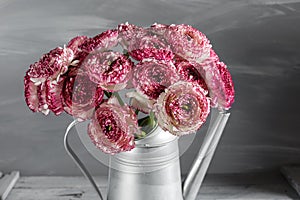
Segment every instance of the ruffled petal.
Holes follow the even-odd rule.
[[[211,46],[209,41],[205,35],[198,30],[192,27],[192,26],[181,24],[183,25],[170,25],[168,29],[165,33],[164,35],[169,44],[172,46],[173,53],[178,55],[189,61],[195,61],[199,63],[206,59],[210,56],[210,52]]]
[[[46,83],[46,98],[49,109],[56,115],[57,115],[61,114],[64,110],[63,100],[62,95],[62,91],[65,78],[62,78],[62,76],[58,82],[48,81]]]
[[[149,99],[157,99],[160,94],[168,87],[179,80],[179,77],[176,72],[176,69],[172,62],[149,59],[150,60],[145,60],[137,64],[134,70],[133,77],[133,84],[138,92],[142,95]]]
[[[76,76],[67,77],[64,83],[63,88],[62,94],[64,103],[64,110],[69,114],[82,120],[90,119],[96,106],[97,106],[102,102],[104,94],[103,90],[96,84],[89,80],[89,76],[81,71],[79,71]]]
[[[100,85],[103,89],[111,91],[118,91],[125,88],[129,79],[130,79],[132,74],[133,62],[129,58],[122,54],[118,52],[98,52],[89,55],[82,65],[84,69],[86,69],[91,81],[95,83]]]
[[[96,110],[91,122],[88,127],[88,133],[93,143],[101,150],[105,153],[112,154],[129,151],[135,147],[134,138],[134,134],[138,134],[139,130],[137,123],[137,118],[133,111],[127,106],[121,106],[116,103],[115,99],[101,104]]]
[[[208,98],[206,97],[205,92],[198,84],[187,82],[181,81],[170,86],[165,92],[160,95],[156,104],[155,105],[155,114],[157,118],[158,123],[161,128],[175,135],[181,136],[187,134],[196,132],[202,125],[205,122],[210,111],[210,103]]]

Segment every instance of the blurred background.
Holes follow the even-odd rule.
[[[74,119],[66,114],[57,117],[52,115],[44,116],[40,113],[32,113],[25,105],[23,91],[23,77],[30,64],[39,59],[41,55],[58,46],[63,46],[73,37],[80,35],[93,36],[107,29],[114,28],[120,23],[127,22],[143,26],[148,26],[155,22],[169,24],[190,24],[207,35],[220,58],[228,65],[235,84],[236,100],[231,110],[231,116],[208,173],[226,173],[271,172],[278,171],[281,165],[300,163],[300,36],[300,0],[157,0],[106,0],[51,0],[0,0],[0,146],[0,171],[7,172],[19,169],[23,175],[80,175],[79,171],[65,152],[63,146],[63,137],[66,127]],[[94,175],[107,175],[107,167],[95,160],[82,146],[78,137],[75,133],[70,141]],[[198,133],[192,145],[181,158],[182,164],[182,173],[186,173],[203,139],[207,126],[204,126]]]

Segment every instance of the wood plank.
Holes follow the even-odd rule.
[[[291,188],[288,192],[287,190],[288,188],[284,186],[280,185],[244,185],[222,186],[206,186],[204,185],[200,190],[200,191],[197,197],[197,200],[203,200],[201,199],[211,200],[215,199],[230,200],[240,200],[244,199],[259,200],[272,200],[276,199],[285,200],[290,200],[295,199],[295,195],[290,195],[291,192],[292,194]]]
[[[291,165],[289,166],[285,166],[281,168],[281,171],[282,173],[293,188],[295,189],[299,196],[300,198],[300,166],[298,165]]]
[[[262,185],[279,184],[283,184],[287,185],[285,180],[280,173],[272,172],[274,173],[265,173],[259,172],[261,173],[251,173],[223,174],[208,174],[205,179],[204,185],[209,185],[214,186],[218,183],[218,186],[239,185]]]
[[[89,187],[90,187],[90,182],[89,184],[88,180],[81,176],[66,177],[64,176],[31,176],[27,177],[21,177],[16,186],[17,187],[24,187],[39,188],[43,189],[44,188],[81,188],[82,186]],[[102,176],[96,176],[98,177],[94,177],[94,179],[96,183],[99,187],[106,187],[107,185],[107,181],[108,181],[106,176],[100,177]]]
[[[0,181],[0,200],[5,200],[12,189],[16,183],[20,176],[20,173],[17,171],[13,171],[12,173],[4,175],[4,176]]]
[[[81,188],[68,188],[70,189],[62,188],[40,189],[14,189],[9,196],[7,200],[99,200],[99,198],[95,192],[95,191],[90,188],[83,187]],[[103,189],[100,191],[104,193]]]
[[[197,200],[211,200],[216,199],[229,200],[240,200],[245,199],[252,200],[287,200],[298,199],[297,194],[282,177],[274,175],[264,175],[260,174],[256,175],[251,174],[241,175],[232,174],[230,175],[208,175],[206,178],[197,198]],[[21,177],[6,200],[87,200],[97,200],[99,199],[96,193],[84,177]],[[107,177],[94,177],[105,198],[106,195]],[[258,180],[257,184],[255,180]]]

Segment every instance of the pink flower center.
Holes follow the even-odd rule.
[[[121,137],[121,136],[125,134],[121,127],[119,126],[118,125],[116,117],[111,110],[107,108],[104,108],[100,110],[97,110],[96,117],[98,121],[100,127],[102,131],[107,138],[113,142],[117,142]]]
[[[182,94],[178,96],[174,95],[176,94],[170,94],[166,100],[167,103],[165,108],[167,113],[172,119],[172,123],[175,125],[183,125],[188,124],[189,120],[196,117],[199,105],[197,99],[194,95],[190,94]]]

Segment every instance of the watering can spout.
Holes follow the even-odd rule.
[[[217,146],[228,119],[231,113],[221,112],[217,111],[219,110],[213,109],[212,112],[212,116],[207,134],[206,135],[197,155],[194,160],[189,172],[183,183],[183,196],[184,200],[195,200],[196,198],[204,178]]]

